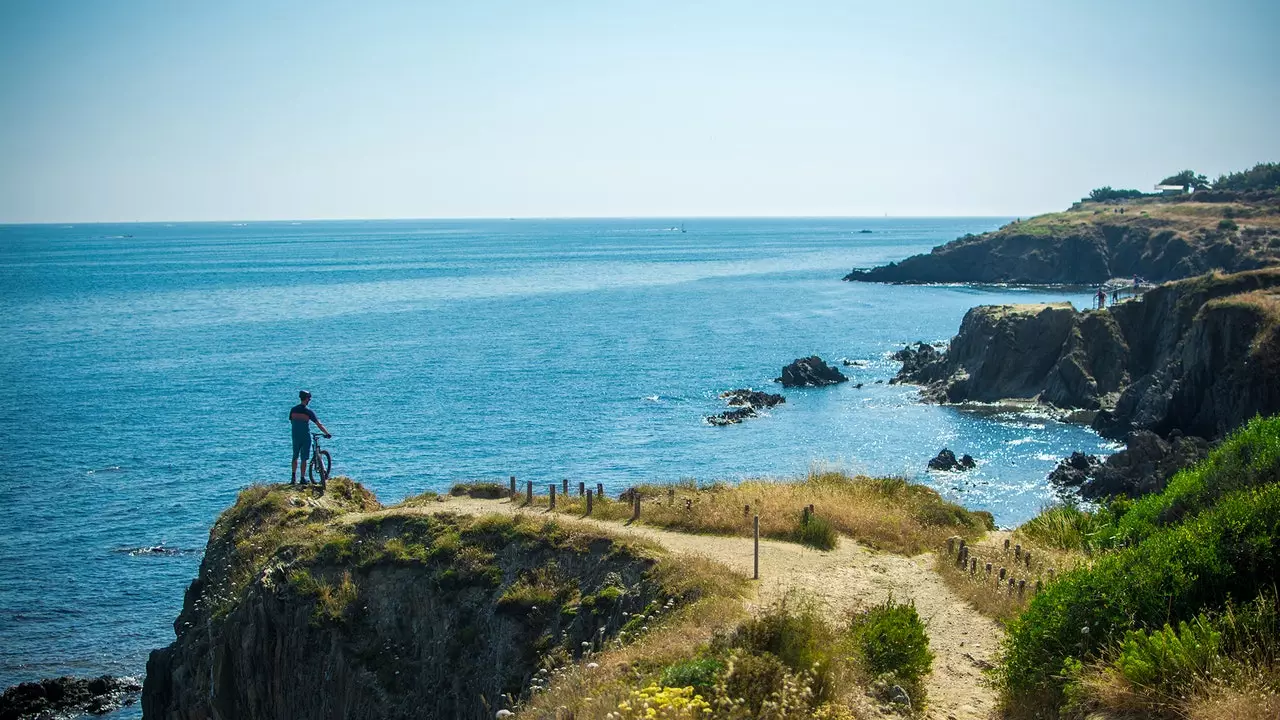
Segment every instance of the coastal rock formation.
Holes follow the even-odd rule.
[[[748,389],[737,389],[723,392],[719,397],[725,400],[730,407],[750,407],[758,409],[770,408],[786,402],[785,397],[779,394],[774,394]]]
[[[1138,300],[1122,303],[1106,310],[1078,312],[1067,304],[983,306],[970,309],[946,352],[936,357],[918,346],[899,352],[905,364],[897,379],[923,385],[922,397],[935,402],[990,402],[1008,399],[1033,399],[1059,408],[1096,411],[1093,426],[1106,437],[1122,441],[1136,430],[1151,430],[1164,437],[1175,431],[1216,440],[1254,415],[1280,412],[1280,272],[1280,268],[1227,275],[1213,274],[1156,287]]]
[[[930,470],[943,471],[963,471],[972,469],[976,467],[976,461],[969,454],[965,454],[958,460],[953,452],[947,448],[943,448],[937,455],[927,463]]]
[[[747,389],[736,389],[721,393],[720,398],[725,399],[728,405],[733,409],[719,414],[705,417],[708,423],[715,426],[725,426],[739,423],[746,419],[758,416],[758,410],[772,407],[785,402],[785,397],[779,394],[773,394]]]
[[[573,662],[615,637],[628,617],[650,606],[665,587],[653,578],[654,554],[602,535],[585,534],[531,518],[426,515],[380,506],[369,492],[345,478],[335,478],[323,496],[264,486],[249,487],[215,524],[198,577],[192,584],[175,625],[176,641],[150,656],[142,701],[145,718],[159,720],[349,718],[488,718],[548,679],[540,669]]]
[[[1158,282],[1195,276],[1217,269],[1234,272],[1256,269],[1280,263],[1280,244],[1271,241],[1280,237],[1280,196],[1269,194],[1221,198],[1199,193],[1181,200],[1147,199],[1122,203],[1081,203],[1069,210],[1011,223],[994,232],[967,236],[896,263],[867,270],[855,270],[843,278],[850,281],[909,283],[953,283],[1100,284],[1112,278],[1140,276]]]
[[[820,387],[845,382],[849,379],[835,367],[830,366],[816,355],[796,360],[782,369],[782,375],[774,381],[779,382],[785,387]]]
[[[101,715],[133,703],[142,687],[134,678],[104,675],[96,678],[82,678],[67,676],[19,684],[6,689],[0,696],[0,719],[8,720],[73,717],[86,714]]]
[[[1079,488],[1082,497],[1094,499],[1118,495],[1136,496],[1163,490],[1175,473],[1205,458],[1210,448],[1209,442],[1201,438],[1173,433],[1168,441],[1149,431],[1138,431],[1131,434],[1124,449],[1100,461],[1097,457],[1077,452],[1065,459],[1049,474],[1048,479],[1057,486]]]

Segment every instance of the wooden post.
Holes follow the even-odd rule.
[[[691,511],[692,509],[692,499],[686,497],[685,502],[685,507],[686,511]]]
[[[668,490],[669,505],[674,507],[676,497],[675,499],[676,492],[674,487],[669,487]]]
[[[810,519],[810,510],[808,506],[807,506],[802,509],[802,524],[807,525]]]
[[[1024,557],[1027,567],[1029,568],[1031,567],[1032,557],[1030,549],[1024,552]]]
[[[1010,540],[1006,537],[1003,544],[1005,552],[1009,551],[1010,544]]]
[[[989,577],[992,571],[992,563],[989,562],[985,564],[985,572],[988,577]]]
[[[1021,544],[1015,544],[1015,558],[1020,560],[1022,553],[1022,548]]]
[[[569,495],[569,480],[567,477],[562,479],[563,495],[567,498]]]
[[[748,504],[744,505],[744,518],[750,516],[750,506],[751,505]]]
[[[591,515],[593,510],[593,490],[586,490],[586,515]]]
[[[753,537],[754,551],[753,574],[753,579],[759,580],[759,516],[755,515],[753,519]]]
[[[528,480],[526,488],[526,505],[532,505],[533,501],[533,480]]]
[[[952,536],[947,539],[947,553],[949,556],[955,553],[955,536]]]
[[[976,558],[972,558],[970,564],[970,575],[976,575],[978,565],[978,561]]]
[[[641,497],[639,493],[633,490],[633,521],[638,521],[641,514]]]
[[[597,498],[603,499],[605,495],[604,492],[602,483],[597,483],[596,490],[596,494]]]
[[[516,476],[510,476],[510,497],[514,498],[517,494],[517,483]]]
[[[999,568],[999,573],[998,577],[999,581],[1004,581],[1006,577],[1007,573],[1007,569],[1003,567]]]
[[[586,489],[585,482],[579,481],[579,496],[583,498],[586,494]]]
[[[557,489],[554,483],[549,485],[549,509],[553,511],[556,507],[556,491]]]

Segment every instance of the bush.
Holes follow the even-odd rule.
[[[1176,630],[1167,623],[1160,631],[1133,630],[1127,632],[1115,664],[1127,681],[1135,685],[1161,690],[1170,694],[1177,694],[1193,683],[1207,680],[1211,677],[1218,658],[1222,634],[1215,631],[1203,613],[1190,622],[1182,621]]]
[[[716,682],[717,675],[724,671],[726,665],[719,659],[708,657],[697,659],[691,659],[677,663],[666,668],[661,675],[661,684],[665,687],[685,688],[690,687],[697,693],[708,698]]]
[[[1260,163],[1251,169],[1220,176],[1214,186],[1214,190],[1251,191],[1258,190],[1262,191],[1280,189],[1280,163]]]
[[[471,482],[454,484],[450,489],[449,494],[453,496],[466,496],[479,499],[502,499],[510,496],[509,487],[498,482]]]
[[[919,616],[913,603],[896,603],[891,596],[884,603],[877,605],[854,617],[852,624],[852,633],[865,668],[873,675],[889,674],[915,697],[919,692],[921,678],[930,672],[933,656],[930,649],[925,625]]]
[[[1057,707],[1063,702],[1064,668],[1111,645],[1124,630],[1157,628],[1169,623],[1192,619],[1206,607],[1219,607],[1230,597],[1252,597],[1273,581],[1280,566],[1280,484],[1263,488],[1242,490],[1222,499],[1217,506],[1180,525],[1160,529],[1136,546],[1105,555],[1091,567],[1070,571],[1033,598],[1027,610],[1010,624],[997,675],[1008,703],[1016,705],[1027,703]]]
[[[1106,527],[1105,521],[1097,514],[1082,510],[1078,506],[1069,503],[1045,507],[1040,514],[1020,526],[1017,532],[1032,542],[1043,547],[1072,551],[1091,552],[1094,548],[1100,532]]]
[[[1144,193],[1135,189],[1114,189],[1109,186],[1103,186],[1103,187],[1092,190],[1087,199],[1091,201],[1101,202],[1134,198],[1143,197]]]
[[[794,675],[780,659],[769,653],[765,652],[759,654],[735,653],[730,656],[726,669],[716,688],[716,695],[721,702],[741,701],[749,710],[750,717],[758,717],[766,703],[775,703],[787,693],[788,685],[794,683]]]
[[[1176,474],[1164,491],[1136,500],[1115,520],[1115,527],[1106,531],[1117,541],[1135,542],[1149,536],[1159,528],[1193,516],[1214,504],[1216,500],[1228,493],[1280,480],[1280,416],[1265,418],[1257,417],[1228,437],[1201,462]]]
[[[1219,230],[1232,232],[1237,231],[1239,227],[1237,223],[1230,219],[1224,219],[1219,222],[1217,226]]]
[[[838,534],[831,522],[814,514],[806,513],[802,513],[802,518],[795,534],[795,542],[822,550],[830,550],[836,547],[838,539]]]

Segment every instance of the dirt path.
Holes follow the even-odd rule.
[[[932,567],[933,555],[927,554],[912,558],[870,550],[844,539],[835,550],[825,552],[786,542],[761,539],[760,574],[756,604],[769,604],[795,587],[822,600],[832,617],[842,621],[851,609],[883,601],[890,593],[898,600],[912,599],[928,627],[931,648],[935,654],[934,668],[926,683],[930,706],[924,717],[939,720],[985,720],[993,716],[994,693],[982,684],[981,668],[990,663],[1003,629],[952,593]],[[750,577],[752,570],[752,546],[751,539],[687,534],[639,525],[582,519],[621,535],[652,539],[672,552],[708,556]],[[391,512],[456,512],[465,514],[518,513],[545,515],[546,509],[527,510],[507,501],[449,497],[442,502],[410,510],[399,507]],[[351,516],[353,522],[365,516]]]

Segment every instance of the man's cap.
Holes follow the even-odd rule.
[[[299,390],[299,398],[307,398],[311,397],[311,393],[307,390]]]

